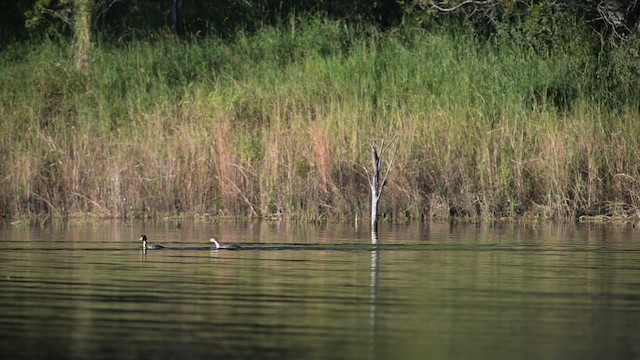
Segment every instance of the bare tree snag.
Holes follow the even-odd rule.
[[[381,193],[383,188],[385,184],[385,181],[380,179],[380,159],[375,146],[371,145],[371,152],[373,167],[373,172],[371,176],[370,182],[371,194],[371,225],[372,229],[377,229],[378,209],[378,205]]]
[[[389,162],[383,176],[381,176],[382,165],[382,161],[381,159],[386,151],[397,139],[397,135],[394,135],[393,139],[385,146],[384,139],[382,142],[380,153],[378,153],[375,145],[371,145],[371,152],[373,171],[368,178],[371,190],[371,226],[372,232],[377,232],[378,214],[378,206],[381,194],[387,182],[388,176],[393,163],[393,157]]]

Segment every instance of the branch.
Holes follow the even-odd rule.
[[[601,18],[612,27],[615,34],[622,38],[627,34],[632,31],[627,27],[626,22],[627,13],[635,6],[636,0],[631,4],[623,12],[623,5],[615,0],[610,1],[601,1],[596,8]]]
[[[99,17],[103,17],[114,5],[123,1],[124,0],[97,0],[94,5],[93,15]]]
[[[356,169],[360,168],[365,171],[363,172],[365,173],[364,175],[367,179],[370,187],[371,185],[372,187],[371,179],[371,175],[366,166],[362,165],[361,163],[353,161],[355,162],[353,164],[355,165]],[[360,172],[359,174],[362,176],[363,174]]]
[[[450,7],[443,7],[448,1],[442,1],[438,3],[431,0],[429,0],[425,5],[429,7],[434,8],[439,11],[444,12],[451,12],[456,10],[462,7],[470,4],[477,5],[486,5],[491,4],[495,2],[495,0],[487,0],[483,1],[471,0],[466,0],[454,6]]]
[[[49,201],[43,197],[38,194],[34,192],[32,192],[33,195],[43,201],[50,207],[51,211],[57,213],[61,218],[61,212]]]
[[[371,145],[371,151],[373,170],[369,180],[372,191],[378,193],[382,190],[379,182],[380,166],[380,158],[374,145]]]
[[[397,151],[397,145],[394,149],[393,154],[390,161],[387,164],[387,168],[384,176],[382,182],[382,187],[384,187],[387,181],[389,173],[393,165]],[[391,141],[389,143],[386,148],[383,149],[383,151],[386,151],[390,146],[398,141],[398,135],[396,132],[393,137]]]
[[[236,190],[238,193],[249,206],[254,215],[254,216],[258,217],[258,214],[254,206],[249,199],[245,196],[243,191],[239,188],[235,182],[230,179],[227,179],[227,182],[233,186]],[[246,174],[244,171],[238,164],[232,163],[231,165],[236,167],[245,179],[245,182],[249,182]]]

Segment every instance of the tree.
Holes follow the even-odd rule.
[[[13,1],[0,1],[0,47],[5,44],[14,41],[24,39],[26,35],[26,32],[24,27],[25,19],[25,11],[29,9],[32,4],[27,0],[17,0]]]
[[[640,15],[640,7],[637,0],[569,0],[565,1],[551,0],[540,1],[536,0],[411,0],[409,9],[424,11],[437,16],[458,16],[474,28],[496,27],[498,24],[516,19],[531,23],[539,23],[540,17],[552,17],[561,14],[568,14],[587,23],[600,33],[607,30],[612,30],[608,33],[624,38],[628,36],[633,30],[638,31],[638,19]],[[554,32],[558,29],[550,29]]]
[[[374,145],[371,145],[372,171],[368,176],[368,179],[371,191],[371,222],[372,240],[377,237],[378,211],[378,206],[381,194],[387,182],[390,170],[391,170],[395,156],[395,146],[393,156],[387,163],[387,169],[381,177],[381,171],[383,166],[381,158],[392,145],[395,145],[398,138],[396,133],[387,145],[383,139],[380,151],[379,153]]]
[[[184,32],[182,24],[182,16],[183,0],[172,0],[172,29],[174,33],[178,36],[182,36]]]
[[[75,0],[74,43],[74,51],[75,65],[76,69],[85,74],[88,74],[90,70],[91,36],[91,13],[93,5],[93,0]]]
[[[90,70],[90,57],[92,45],[92,25],[94,17],[105,14],[108,9],[121,0],[36,0],[31,9],[25,13],[27,29],[34,30],[43,27],[48,27],[44,32],[63,33],[65,28],[71,29],[73,34],[74,60],[76,69],[87,74]]]

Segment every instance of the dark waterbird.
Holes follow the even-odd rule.
[[[139,239],[139,240],[143,242],[143,250],[151,250],[164,249],[164,247],[160,245],[155,244],[153,245],[147,245],[147,236],[143,234]]]
[[[215,244],[215,248],[216,250],[221,249],[234,250],[241,249],[242,247],[238,245],[234,244],[225,245],[221,245],[219,241],[214,237],[213,237],[209,239],[211,243]]]

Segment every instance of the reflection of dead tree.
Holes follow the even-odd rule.
[[[370,314],[370,342],[371,346],[370,351],[370,358],[373,358],[375,353],[375,345],[377,337],[378,314],[377,310],[379,282],[380,262],[380,249],[376,246],[371,250],[370,285]],[[373,242],[375,246],[377,242]]]
[[[377,232],[378,210],[378,204],[383,189],[387,182],[388,176],[395,157],[395,151],[389,162],[383,176],[381,178],[381,172],[382,168],[381,159],[392,144],[396,143],[397,137],[397,133],[389,143],[385,145],[385,141],[383,139],[380,149],[380,153],[378,153],[375,146],[371,144],[371,151],[373,171],[368,177],[369,183],[371,190],[371,226],[372,232]]]

